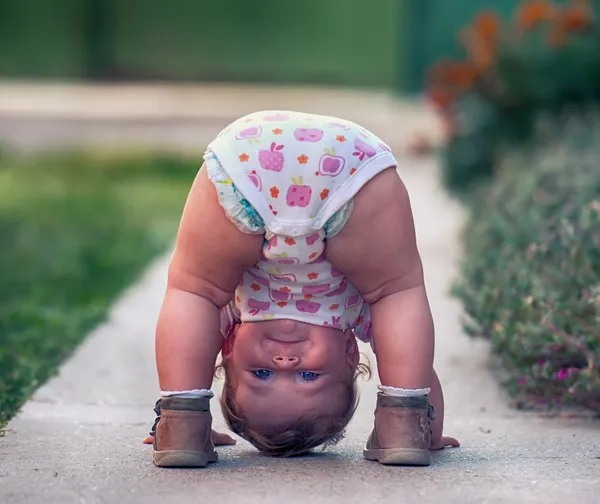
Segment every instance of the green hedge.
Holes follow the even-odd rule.
[[[167,248],[173,238],[187,193],[197,168],[196,161],[138,156],[113,158],[77,155],[16,159],[0,154],[0,234],[2,241],[0,258],[0,427],[13,415],[32,392],[55,372],[59,365],[83,339],[91,328],[103,319],[113,298],[138,276],[150,259]]]
[[[598,167],[600,136],[599,121],[580,118],[560,123],[562,127],[546,125],[543,139],[538,138],[535,147],[506,156],[494,182],[474,195],[465,234],[466,257],[462,266],[462,279],[454,286],[454,294],[462,300],[468,317],[464,326],[471,335],[489,338],[495,351],[502,359],[510,376],[507,385],[521,406],[546,404],[584,406],[600,413],[600,184],[600,171]]]

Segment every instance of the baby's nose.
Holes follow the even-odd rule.
[[[285,356],[277,355],[273,357],[273,361],[274,365],[280,368],[293,368],[299,364],[299,358],[295,356]]]

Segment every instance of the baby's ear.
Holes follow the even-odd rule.
[[[238,326],[237,325],[233,327],[223,339],[222,352],[222,356],[224,360],[230,357],[233,350],[236,335]]]
[[[355,367],[359,364],[360,360],[360,353],[356,339],[353,332],[350,330],[345,330],[346,346],[346,355],[347,361],[350,366]]]

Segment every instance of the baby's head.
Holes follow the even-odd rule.
[[[242,324],[226,339],[223,349],[225,380],[221,401],[223,414],[230,428],[236,433],[247,440],[263,453],[275,456],[291,456],[304,453],[320,445],[332,445],[342,439],[346,427],[355,412],[358,402],[357,376],[371,374],[368,365],[360,364],[360,354],[352,332],[289,320],[275,320]]]

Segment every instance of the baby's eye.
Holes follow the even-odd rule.
[[[306,371],[299,372],[300,377],[301,376],[303,380],[308,381],[312,381],[316,380],[319,376],[319,374],[312,372]]]
[[[261,379],[266,379],[270,378],[273,374],[273,372],[269,370],[265,369],[263,369],[259,370],[253,371],[253,374],[257,377]]]

